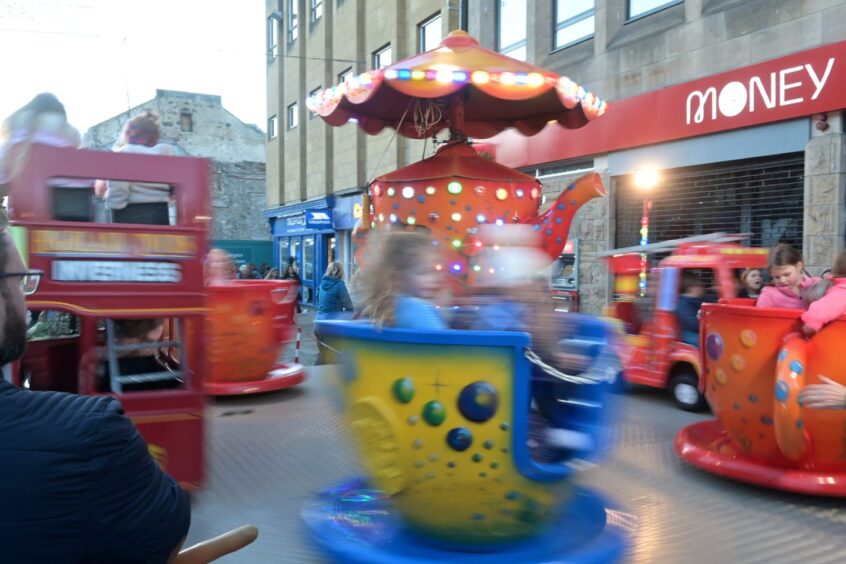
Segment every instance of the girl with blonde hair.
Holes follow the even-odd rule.
[[[440,257],[431,240],[422,233],[406,232],[385,232],[377,239],[374,252],[359,275],[356,285],[362,303],[361,314],[377,325],[405,328],[436,329],[448,329],[447,324],[436,308],[434,301],[443,288],[443,277],[437,266]]]

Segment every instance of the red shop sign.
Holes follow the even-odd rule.
[[[557,125],[549,125],[538,135],[526,139],[511,129],[486,142],[496,145],[497,162],[513,167],[521,167],[646,145],[790,119],[846,108],[846,41],[844,41],[632,97],[610,102],[608,113],[578,130],[569,130]]]

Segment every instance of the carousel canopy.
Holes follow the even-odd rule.
[[[348,79],[340,85],[318,92],[307,99],[307,107],[333,126],[341,126],[354,119],[367,134],[376,134],[388,126],[409,138],[424,138],[450,127],[472,137],[488,138],[511,126],[525,135],[535,135],[552,121],[568,128],[578,128],[605,112],[607,104],[568,78],[484,48],[464,31],[453,31],[435,49],[398,62],[383,69],[370,71]]]

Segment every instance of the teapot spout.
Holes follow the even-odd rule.
[[[606,190],[598,173],[590,173],[579,178],[567,186],[544,214],[538,216],[532,223],[535,230],[540,232],[542,237],[542,249],[553,261],[559,257],[567,241],[568,233],[573,217],[583,204],[597,197],[606,195]]]

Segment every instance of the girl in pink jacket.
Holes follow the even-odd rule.
[[[821,279],[809,277],[804,274],[804,265],[800,251],[788,244],[781,243],[772,249],[769,254],[768,271],[773,281],[773,285],[764,287],[756,303],[757,307],[776,307],[781,308],[804,309],[807,305],[802,296],[802,292],[817,283]]]
[[[831,279],[824,280],[821,284],[826,284],[828,288],[823,296],[811,304],[808,309],[801,317],[804,324],[803,329],[804,334],[810,336],[814,334],[827,324],[846,313],[846,250],[839,252],[831,272]]]

